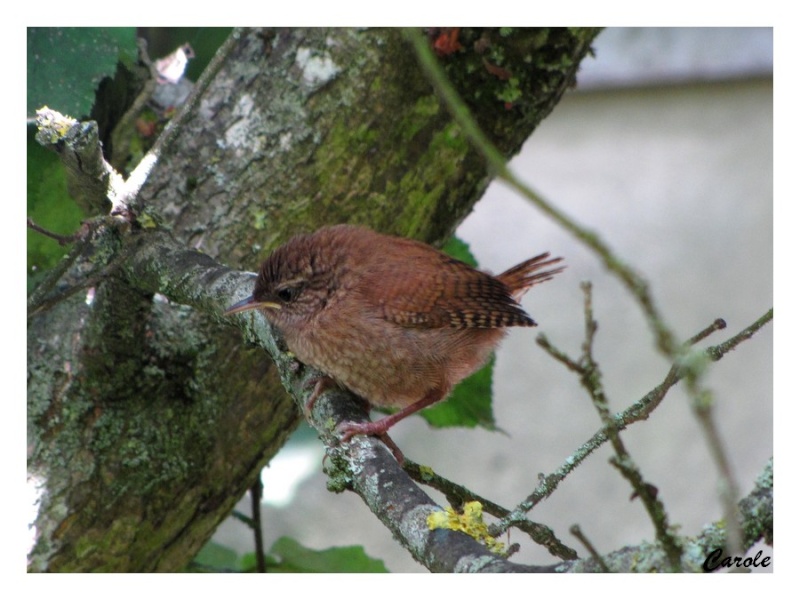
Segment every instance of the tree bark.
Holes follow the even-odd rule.
[[[299,413],[263,352],[243,350],[239,331],[220,326],[220,311],[247,277],[222,267],[220,263],[253,269],[273,247],[297,232],[312,230],[323,224],[348,221],[436,243],[446,239],[485,189],[492,177],[435,95],[398,30],[305,29],[237,31],[234,46],[175,141],[165,149],[142,190],[129,206],[134,222],[104,221],[91,228],[54,293],[90,281],[94,294],[70,294],[50,310],[28,317],[28,401],[29,477],[39,490],[39,510],[35,521],[36,543],[29,555],[30,571],[172,571],[184,569],[299,422]],[[457,39],[461,48],[440,58],[483,129],[506,156],[512,156],[567,89],[597,30],[567,29],[525,29],[517,30],[460,30]]]

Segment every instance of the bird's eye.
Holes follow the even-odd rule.
[[[288,303],[292,302],[297,296],[299,292],[299,287],[284,287],[276,290],[276,295],[280,301]]]

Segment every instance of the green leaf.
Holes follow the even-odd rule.
[[[46,105],[59,111],[79,119],[89,114],[93,105],[97,86],[104,77],[114,75],[118,60],[130,65],[137,57],[136,28],[86,28],[29,28],[27,38],[27,115],[32,116],[38,108]]]
[[[442,249],[442,251],[451,256],[468,264],[473,267],[477,267],[477,262],[471,252],[467,243],[458,238],[453,236],[447,242]]]
[[[424,410],[420,414],[429,424],[435,427],[471,427],[479,426],[491,430],[496,430],[492,407],[492,382],[494,363],[493,354],[490,361],[480,369],[457,385],[447,400]]]
[[[315,550],[306,548],[293,539],[283,536],[274,543],[267,558],[270,565],[268,569],[271,572],[296,573],[388,573],[383,561],[368,557],[361,546],[335,547],[324,550]],[[254,563],[254,558],[251,553],[243,563]]]
[[[238,558],[237,554],[233,549],[215,542],[209,540],[203,547],[194,559],[192,570],[201,570],[226,571],[237,570],[238,566]]]
[[[67,235],[75,232],[84,216],[82,212],[70,197],[67,191],[65,174],[57,155],[39,145],[34,139],[33,131],[29,131],[27,145],[27,214],[37,225],[59,234]],[[31,290],[46,270],[53,267],[69,249],[61,246],[54,240],[29,229],[27,235],[27,251],[28,289]]]

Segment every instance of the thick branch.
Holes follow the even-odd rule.
[[[44,146],[52,149],[59,154],[66,171],[68,189],[70,194],[86,215],[93,216],[107,213],[111,206],[109,199],[109,188],[113,183],[109,180],[119,177],[114,170],[103,158],[97,123],[93,121],[79,122],[44,106],[37,113],[37,141]]]

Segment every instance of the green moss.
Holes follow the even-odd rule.
[[[84,560],[89,555],[97,551],[98,549],[98,545],[102,543],[102,539],[95,535],[86,535],[78,540],[75,545],[75,556],[80,560]]]
[[[193,469],[205,464],[215,441],[214,423],[218,421],[223,405],[203,379],[215,349],[192,334],[190,313],[172,309],[173,319],[170,325],[149,330],[147,356],[141,370],[128,377],[126,398],[106,396],[105,392],[115,386],[106,387],[99,374],[97,380],[83,382],[80,390],[71,390],[69,402],[48,407],[41,417],[59,423],[58,444],[42,446],[42,453],[50,447],[58,449],[55,457],[37,457],[37,463],[65,466],[72,472],[89,469],[100,467],[100,477],[111,489],[104,502],[112,503],[135,488],[137,494],[148,494],[164,482],[174,483],[191,479]],[[97,464],[94,457],[104,457],[102,464]],[[109,377],[119,377],[120,373],[112,372]],[[91,432],[87,440],[86,429]]]
[[[253,227],[257,230],[263,230],[267,224],[268,215],[266,211],[253,206],[251,209],[251,215],[253,219]]]
[[[448,192],[448,188],[459,173],[459,167],[470,146],[455,123],[449,123],[444,128],[434,133],[419,164],[424,166],[420,169],[406,172],[400,180],[397,197],[404,199],[402,210],[398,217],[398,222],[402,223],[402,232],[413,237],[420,237],[429,224],[433,213],[440,204],[442,199]]]
[[[350,478],[340,471],[327,479],[326,486],[327,490],[334,493],[341,493],[351,489],[352,486]]]
[[[312,229],[326,223],[347,221],[367,224],[384,231],[428,239],[443,239],[449,232],[441,221],[486,179],[485,169],[426,82],[420,80],[416,63],[408,58],[408,50],[397,38],[398,47],[383,49],[395,58],[391,72],[374,69],[364,81],[366,101],[352,103],[350,94],[334,95],[335,106],[321,107],[315,103],[327,101],[323,96],[310,100],[309,109],[315,114],[336,115],[315,129],[327,132],[324,140],[296,137],[292,151],[305,156],[314,174],[292,189],[293,209],[282,209],[281,219],[297,223],[302,229]],[[469,103],[481,126],[506,155],[515,152],[527,136],[530,122],[538,122],[552,105],[540,107],[541,89],[564,88],[564,74],[551,70],[562,62],[576,42],[566,29],[505,28],[501,29],[461,29],[460,42],[465,49],[443,59],[449,77]],[[388,85],[404,89],[400,97],[409,98],[408,103],[382,104],[377,99]],[[416,85],[420,88],[409,95],[407,87]],[[372,54],[365,53],[362,60],[372,60]]]
[[[500,89],[497,93],[498,100],[511,104],[515,103],[521,98],[523,93],[519,85],[519,79],[515,77],[511,77],[505,86]]]
[[[442,110],[436,95],[430,94],[419,98],[414,105],[398,112],[396,119],[383,119],[379,122],[390,130],[364,125],[354,128],[343,122],[334,124],[326,141],[315,158],[317,172],[318,190],[323,190],[322,205],[333,205],[340,198],[349,198],[359,190],[369,190],[363,212],[359,212],[359,221],[384,230],[413,235],[424,230],[425,222],[447,189],[447,180],[453,176],[467,148],[466,143],[453,126],[448,124],[442,131]],[[424,169],[409,170],[406,164],[424,164]],[[312,209],[318,213],[322,207],[318,204],[306,206],[306,212]],[[370,159],[375,154],[387,162],[381,163]],[[423,155],[422,162],[417,158],[418,153]]]
[[[328,476],[326,486],[329,491],[336,493],[340,493],[352,489],[352,476],[347,462],[337,457],[332,457],[331,461],[326,464],[325,472]]]
[[[398,124],[398,128],[401,141],[408,143],[425,127],[429,126],[432,118],[436,117],[441,109],[439,101],[435,95],[432,94],[418,99],[414,106]]]
[[[375,76],[372,80],[369,87],[369,91],[374,93],[380,92],[384,84],[383,78],[379,76]]]

